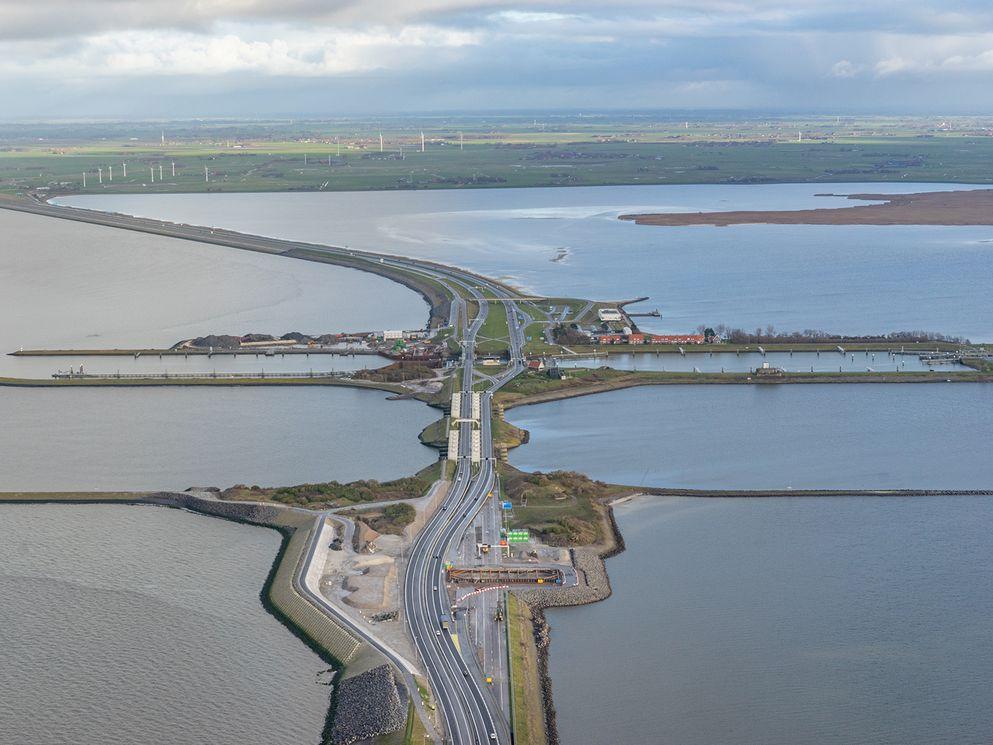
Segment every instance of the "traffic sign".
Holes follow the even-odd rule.
[[[512,508],[512,503],[509,501],[503,501],[501,507],[502,505],[502,509],[507,510],[511,510]]]
[[[530,541],[530,535],[528,530],[512,530],[508,532],[507,539],[509,543],[522,543]]]

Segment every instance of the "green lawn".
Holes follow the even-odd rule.
[[[507,593],[507,629],[511,671],[512,721],[515,742],[524,745],[545,745],[547,741],[545,730],[543,700],[539,684],[537,652],[533,636],[531,618],[527,606],[520,602],[512,593]]]
[[[504,305],[500,303],[490,303],[486,318],[477,335],[477,352],[484,354],[499,354],[509,348],[509,333],[507,315]]]

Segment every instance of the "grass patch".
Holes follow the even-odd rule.
[[[547,745],[545,726],[543,700],[540,687],[537,650],[534,639],[533,625],[529,609],[512,594],[507,593],[507,628],[510,663],[512,710],[512,720],[515,742],[528,745]]]
[[[398,361],[380,368],[368,368],[357,371],[352,375],[353,379],[378,382],[401,383],[410,380],[433,378],[436,374],[436,369],[422,362],[416,361]]]
[[[730,343],[695,345],[657,344],[647,344],[637,345],[627,344],[605,345],[569,345],[571,349],[579,355],[598,353],[602,354],[657,353],[679,353],[681,345],[686,355],[712,353],[758,352],[759,345],[767,352],[816,352],[837,353],[837,346],[842,346],[847,352],[884,351],[904,349],[910,351],[955,351],[961,348],[961,344],[950,342],[899,342],[893,341],[863,342],[839,340],[826,342],[812,343],[764,342],[760,344],[736,344]]]
[[[42,188],[58,193],[124,193],[388,190],[648,184],[893,181],[990,183],[993,178],[985,166],[993,157],[993,146],[981,120],[955,116],[952,131],[940,131],[932,118],[849,117],[842,122],[817,116],[726,119],[705,116],[685,125],[671,120],[616,115],[595,118],[557,117],[538,128],[527,117],[465,117],[458,120],[403,117],[390,122],[360,120],[166,123],[166,144],[160,141],[161,123],[7,124],[0,131],[6,146],[0,154],[0,191],[19,192]],[[385,128],[386,152],[379,153],[378,127]],[[428,141],[425,153],[419,152],[419,133],[423,129]],[[804,132],[804,142],[796,142],[796,131]],[[113,182],[109,180],[109,165],[115,165]],[[127,162],[127,178],[117,165]],[[104,168],[103,184],[97,176],[97,168]]]
[[[491,427],[493,444],[495,448],[506,447],[504,448],[511,449],[519,446],[525,442],[527,438],[527,432],[495,416],[491,418]]]
[[[432,464],[414,475],[390,481],[362,480],[347,483],[331,482],[267,488],[256,486],[237,485],[221,492],[221,499],[279,502],[283,504],[324,509],[391,500],[411,499],[423,496],[437,477],[437,466]]]
[[[482,354],[499,354],[509,349],[509,332],[507,315],[503,304],[490,304],[487,315],[477,335],[476,350]]]
[[[425,445],[430,447],[441,448],[447,446],[448,442],[448,435],[450,428],[450,419],[446,416],[428,425],[419,433],[419,440]]]
[[[604,500],[633,493],[633,488],[611,485],[591,479],[583,474],[565,471],[525,473],[506,465],[499,466],[504,493],[514,504],[512,527],[529,529],[547,544],[560,547],[593,545],[606,541]]]
[[[277,376],[247,378],[174,378],[57,378],[35,379],[0,377],[0,386],[52,388],[57,387],[170,387],[209,386],[234,387],[277,386],[332,386],[373,389],[398,394],[408,392],[401,385],[381,381],[324,377],[281,378]]]
[[[993,360],[981,358],[963,358],[962,363],[967,366],[984,373],[993,373]]]
[[[364,523],[377,532],[381,534],[402,535],[404,529],[412,523],[417,515],[414,507],[407,503],[397,503],[383,506],[382,508],[369,508],[360,510],[356,509],[343,511],[341,514]]]
[[[515,379],[495,395],[496,401],[507,407],[536,403],[646,385],[717,385],[726,384],[751,385],[854,383],[921,383],[958,382],[964,383],[993,382],[993,371],[978,370],[960,371],[855,372],[785,373],[781,375],[757,375],[751,372],[729,372],[723,373],[695,372],[625,371],[608,368],[569,368],[564,379],[555,379],[538,372],[528,372]]]
[[[599,383],[614,381],[637,373],[606,368],[597,369],[571,368],[564,371],[566,378],[556,379],[541,371],[526,371],[505,385],[496,395],[498,400],[508,402],[525,397],[552,391],[556,391]]]

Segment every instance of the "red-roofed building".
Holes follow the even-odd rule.
[[[705,343],[705,338],[703,334],[661,335],[653,335],[646,336],[645,343],[660,344],[701,344]]]
[[[595,341],[600,344],[622,344],[626,342],[626,337],[622,334],[601,334],[594,337]]]

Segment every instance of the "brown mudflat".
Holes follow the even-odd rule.
[[[638,214],[621,215],[620,219],[633,221],[639,224],[665,226],[761,224],[850,225],[940,225],[944,226],[993,225],[993,188],[961,191],[930,192],[896,195],[872,194],[867,193],[846,195],[850,200],[881,201],[885,203],[848,207],[789,210]]]

